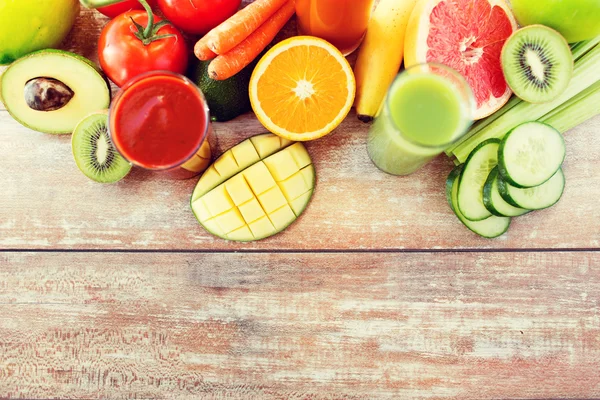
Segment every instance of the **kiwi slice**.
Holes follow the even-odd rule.
[[[118,181],[125,177],[131,169],[131,164],[124,159],[117,151],[110,140],[108,132],[108,116],[106,111],[91,114],[86,117],[77,124],[72,136],[72,150],[76,164],[83,174],[95,181],[101,183],[113,183]]]
[[[531,25],[516,31],[505,43],[501,57],[502,68],[507,82],[515,95],[525,101],[532,103],[542,103],[549,102],[555,99],[565,91],[571,79],[573,72],[573,58],[568,42],[556,31],[543,25]]]

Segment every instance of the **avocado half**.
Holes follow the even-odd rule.
[[[75,54],[65,51],[49,49],[35,52],[19,59],[9,66],[0,79],[0,97],[11,116],[24,126],[37,131],[56,134],[67,134],[72,132],[79,121],[90,113],[109,108],[110,100],[110,89],[107,82],[101,73],[90,60]]]

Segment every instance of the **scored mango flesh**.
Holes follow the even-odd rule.
[[[209,142],[205,141],[202,145],[197,153],[190,159],[181,166],[184,169],[193,172],[199,173],[207,169],[210,163],[211,157],[211,150]]]
[[[313,193],[315,182],[315,170],[309,155],[302,143],[294,143],[270,134],[266,134],[253,137],[237,145],[223,154],[202,176],[192,196],[192,210],[203,227],[211,233],[225,239],[237,241],[251,241],[265,238],[282,231],[297,219],[306,207]]]

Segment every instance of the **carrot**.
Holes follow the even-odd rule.
[[[282,8],[273,15],[261,26],[237,46],[230,51],[222,55],[217,56],[210,64],[208,70],[209,75],[212,79],[219,80],[224,80],[233,76],[242,70],[252,62],[267,46],[275,37],[295,12],[295,0],[289,0]]]
[[[203,39],[205,39],[209,49],[215,53],[221,55],[226,53],[238,45],[262,25],[273,15],[286,4],[288,0],[257,0],[241,10],[224,22],[209,32]]]
[[[204,37],[198,41],[194,47],[194,52],[197,58],[200,60],[204,61],[213,59],[218,55],[211,51],[206,42]]]

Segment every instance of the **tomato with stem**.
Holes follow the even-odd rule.
[[[162,20],[153,13],[146,0],[139,0],[146,11],[130,11],[120,15],[108,23],[101,32],[99,43],[99,59],[101,67],[106,74],[117,86],[121,86],[134,77],[142,73],[157,70],[165,70],[182,74],[187,70],[188,52],[185,40],[181,33],[166,20]]]

